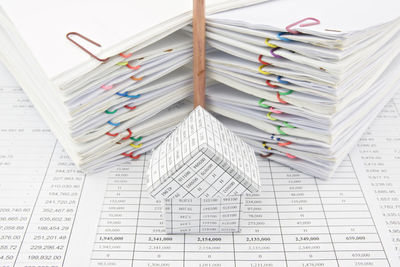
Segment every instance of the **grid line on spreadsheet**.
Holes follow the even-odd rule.
[[[360,184],[359,182],[359,178],[357,172],[353,172],[356,177],[357,183],[359,187],[364,200],[368,210],[368,212],[373,223],[373,225],[379,239],[379,241],[381,245],[382,250],[384,253],[386,260],[386,261],[391,267],[389,260],[388,262],[388,257],[383,245],[378,229],[377,229],[375,221],[371,213],[369,205],[366,200],[363,189]],[[349,159],[351,165],[353,169],[355,169],[352,160],[350,156]]]
[[[170,205],[171,217],[170,221],[171,219],[170,225],[171,231],[172,233],[174,228],[173,224],[174,226],[173,221],[173,215],[174,217],[173,210],[173,199],[171,199],[169,203]],[[167,217],[165,223],[167,223],[168,218]],[[166,225],[165,225],[166,227],[168,226]]]
[[[191,194],[191,191],[188,191],[183,185],[187,182],[185,182],[182,184],[176,180],[175,180],[174,176],[176,173],[180,173],[186,172],[184,171],[190,168],[190,166],[188,165],[182,165],[179,169],[174,172],[174,174],[170,176],[166,179],[164,183],[159,184],[154,190],[159,189],[159,191],[154,195],[156,195],[159,193],[166,187],[173,182],[177,183],[179,187],[173,191],[170,195],[172,195],[177,191],[182,188],[183,189],[186,191],[184,197],[189,194],[193,196],[191,197],[195,197]],[[196,159],[202,156],[201,155],[200,153],[196,153],[195,156],[199,155]],[[194,173],[197,174],[197,172]],[[166,182],[169,181],[168,183]]]
[[[186,263],[186,233],[184,233],[183,236],[183,267],[185,267]]]
[[[175,180],[174,176],[175,174],[179,172],[180,173],[179,175],[185,172],[185,170],[189,169],[193,171],[193,170],[190,165],[183,165],[182,167],[177,170],[174,174],[174,175],[170,176],[170,180],[171,179],[169,183],[163,186],[164,187],[168,186],[171,182],[175,181],[178,184],[178,187],[168,196],[171,196],[176,192],[181,189],[181,188],[185,190],[185,194],[183,197],[184,199],[187,195],[191,195],[194,199],[195,198],[193,194],[191,193],[192,191],[185,188],[184,185],[189,181],[184,181],[183,184],[182,184],[176,180]],[[194,155],[200,155],[196,158],[200,158],[203,155],[205,154],[200,151]],[[194,173],[190,178],[194,177],[198,174],[197,173],[201,171],[201,169],[197,170],[199,171],[194,172]],[[198,184],[200,184],[200,183],[205,180],[199,180]],[[157,193],[157,194],[162,191],[162,189]],[[162,185],[161,183],[160,187]],[[180,177],[175,177],[178,178]]]
[[[233,257],[234,267],[236,267],[236,256],[235,241],[235,235],[236,234],[232,233],[232,241]],[[240,224],[240,219],[239,221],[239,226]],[[240,216],[240,211],[239,214]]]
[[[220,198],[219,205],[219,219],[218,226],[219,232],[221,228],[222,214],[222,202]]]
[[[54,153],[56,148],[57,142],[57,140],[56,140],[46,168],[39,190],[39,192],[37,195],[28,221],[22,238],[20,244],[21,244],[18,249],[18,251],[15,257],[15,262],[14,260],[13,266],[16,266],[17,261],[20,254],[20,251],[26,235],[28,229],[34,212],[41,192],[50,166],[53,158]]]
[[[271,209],[276,208],[277,218],[267,218],[274,221],[273,225],[269,226],[268,225],[262,226],[263,230],[261,234],[256,233],[251,235],[265,236],[269,229],[275,231],[270,235],[274,237],[270,245],[274,244],[276,248],[269,251],[257,251],[257,253],[267,257],[256,259],[246,253],[251,251],[244,251],[243,246],[249,242],[241,239],[246,235],[246,231],[237,234],[233,233],[228,238],[218,242],[216,244],[224,245],[225,249],[220,248],[221,251],[198,251],[197,246],[199,241],[191,235],[184,234],[180,237],[179,235],[174,235],[172,240],[164,244],[168,246],[168,250],[153,249],[155,253],[160,253],[156,256],[150,257],[145,253],[150,252],[145,246],[148,242],[144,238],[150,234],[162,237],[164,235],[162,231],[163,226],[158,224],[154,226],[152,222],[141,224],[137,223],[137,239],[131,241],[125,240],[121,242],[116,240],[120,244],[131,244],[138,241],[135,251],[135,263],[142,264],[152,262],[158,264],[163,261],[170,262],[171,266],[184,266],[189,267],[196,263],[201,263],[208,264],[212,262],[218,263],[221,262],[221,266],[241,266],[243,262],[256,260],[255,261],[259,262],[267,260],[274,263],[278,262],[284,266],[289,266],[298,259],[291,258],[294,253],[299,252],[293,246],[291,239],[295,235],[297,235],[295,228],[300,227],[291,223],[286,226],[287,220],[294,220],[289,216],[287,219],[285,213],[290,213],[290,211],[282,211],[282,216],[279,215],[280,201],[285,196],[281,196],[280,193],[286,191],[284,187],[282,192],[280,186],[283,180],[273,173],[274,168],[274,164],[267,162],[261,162],[263,168],[269,168],[272,177],[268,176],[268,183],[263,182],[263,188],[272,186],[273,190],[268,191],[270,195],[267,196],[268,201],[276,201],[270,203]],[[149,205],[153,206],[155,205],[147,202],[148,198],[146,191],[143,191],[140,212],[143,213],[139,220],[160,220],[153,215],[155,210],[147,210]],[[339,262],[350,260],[354,261],[357,260],[348,255],[340,257],[343,253],[347,253],[349,249],[343,248],[339,248],[340,244],[352,244],[346,241],[340,240],[336,243],[338,250],[333,250],[337,253]],[[321,260],[325,260],[337,265],[337,261],[335,259],[331,248],[325,249],[319,251],[320,253],[329,252],[332,254],[331,258],[322,258],[306,259],[310,262]],[[382,251],[381,246],[383,244],[376,239],[365,243],[374,245],[367,251]],[[320,233],[325,235],[325,240],[317,243],[325,246],[333,244],[332,240],[329,240],[328,231],[324,231]],[[116,260],[124,261],[128,259],[122,257],[114,256],[112,259],[104,257],[97,257],[93,260],[118,261]],[[324,190],[315,189],[315,200],[318,206],[320,205],[317,200],[317,191],[323,207],[324,197]],[[350,225],[358,227],[364,225],[369,225],[372,230],[375,223],[368,219],[368,224],[364,220],[360,225],[357,221],[357,225],[351,223]],[[267,252],[275,253],[279,251],[279,259],[269,258]],[[388,262],[383,255],[372,258],[370,260],[377,260],[378,263],[383,261]],[[329,221],[329,204],[327,204],[324,214],[325,219]],[[333,232],[333,226],[331,226],[332,234],[332,238],[335,239],[336,235],[342,233]],[[319,225],[307,225],[308,228],[323,227]],[[115,253],[127,251],[119,248]],[[203,258],[207,255],[211,255],[213,257],[209,259]],[[363,211],[367,212],[367,208],[364,203]],[[302,189],[294,189],[296,193],[302,191]],[[323,184],[319,184],[320,189],[324,189]],[[310,181],[315,185],[318,180]],[[304,242],[304,244],[313,244],[313,242]],[[112,244],[113,242],[104,241],[104,243]],[[135,229],[132,229],[132,235],[135,234]],[[155,233],[152,228],[158,228]],[[174,255],[168,255],[169,252],[174,253]],[[323,219],[321,209],[321,222]],[[289,204],[283,204],[283,208]],[[343,234],[349,234],[345,230]],[[354,186],[356,186],[356,182],[353,182]],[[368,200],[364,196],[364,201]],[[313,234],[317,234],[313,229]],[[346,216],[340,216],[345,219]],[[211,242],[207,241],[205,245]],[[214,253],[220,254],[220,257]],[[304,203],[300,205],[308,205]],[[159,243],[162,241],[154,241]],[[133,260],[128,256],[129,260]],[[261,190],[261,193],[266,192]],[[359,215],[364,218],[364,215]],[[124,218],[119,219],[124,221]],[[205,205],[203,201],[202,206]],[[360,204],[353,204],[358,206]],[[135,210],[130,212],[137,212]],[[375,233],[379,234],[376,230]],[[265,178],[266,173],[263,178]],[[126,205],[131,205],[127,203]]]
[[[334,244],[333,240],[330,227],[328,222],[324,206],[324,204],[322,201],[322,200],[318,184],[316,178],[314,178],[314,182],[316,186],[317,191],[321,206],[324,217],[324,218],[327,228],[329,235],[330,241],[332,245],[333,250],[337,264],[340,266],[339,261],[337,256],[337,252],[335,246],[335,242]]]
[[[199,205],[199,230],[198,230],[200,234],[201,230],[201,224],[202,220],[201,213],[202,201],[200,198]]]
[[[268,165],[270,170],[271,178],[271,184],[273,189],[274,197],[275,202],[276,212],[278,219],[280,233],[282,244],[283,254],[284,252],[285,265],[288,267],[288,262],[286,252],[285,243],[284,241],[282,227],[280,219],[279,211],[276,194],[274,181],[272,167],[271,168],[271,163],[269,159],[267,159]]]
[[[239,195],[239,206],[238,221],[238,227],[237,225],[238,229],[238,233],[240,229],[241,214],[242,212],[242,195]]]
[[[140,187],[139,200],[137,212],[136,224],[135,229],[135,234],[133,247],[132,256],[131,266],[133,267],[134,265],[135,253],[136,243],[137,233],[140,215],[140,211],[142,196],[143,187],[145,175],[146,165],[146,155],[148,154],[145,154],[143,158],[143,159],[142,178]]]

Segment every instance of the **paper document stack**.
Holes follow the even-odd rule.
[[[207,55],[208,76],[221,83],[208,87],[208,109],[220,115],[219,119],[254,147],[257,152],[268,158],[288,165],[303,172],[322,178],[329,178],[368,126],[400,86],[400,1],[327,1],[309,0],[299,1],[282,0],[268,2],[207,16],[207,43],[216,50]]]
[[[127,160],[136,159],[143,153],[155,147],[168,132],[192,110],[192,104],[184,99],[192,94],[192,72],[186,67],[192,61],[192,37],[179,30],[190,23],[192,18],[192,1],[183,0],[173,1],[152,0],[148,1],[125,0],[116,2],[108,1],[77,1],[57,2],[48,0],[28,1],[2,0],[0,12],[0,59],[14,76],[48,124],[75,163],[81,168],[88,171],[98,171]],[[261,0],[207,0],[207,14],[255,3]]]

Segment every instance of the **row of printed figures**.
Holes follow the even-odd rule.
[[[163,215],[165,228],[167,234],[192,233],[223,233],[240,232],[240,219],[245,201],[242,202],[247,196],[231,196],[229,197],[218,198],[200,199],[196,198],[192,199],[167,199],[163,201]]]

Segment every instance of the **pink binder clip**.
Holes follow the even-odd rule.
[[[295,26],[299,25],[299,27],[306,27],[320,24],[320,21],[318,19],[310,17],[308,17],[291,24],[287,26],[286,27],[287,32],[289,32],[293,34],[298,34],[299,32],[290,28],[293,28]],[[302,22],[308,21],[306,20],[310,20],[314,22],[304,23]],[[300,24],[301,23],[303,24]]]

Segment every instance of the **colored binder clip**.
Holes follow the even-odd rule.
[[[271,153],[265,154],[265,155],[260,153],[260,156],[263,158],[267,158],[271,156],[273,154]]]
[[[294,34],[298,34],[299,32],[296,30],[291,29],[295,26],[299,25],[299,27],[306,27],[320,24],[320,21],[318,19],[310,17],[308,17],[293,23],[287,26],[286,27],[287,32]],[[308,21],[306,20],[310,20],[314,22],[304,23],[302,22]]]
[[[92,57],[99,61],[104,62],[108,60],[110,58],[108,57],[104,59],[99,58],[81,45],[77,42],[71,38],[71,35],[75,35],[95,45],[99,47],[101,47],[101,45],[86,37],[79,33],[75,32],[70,32],[66,34],[66,38]]]

